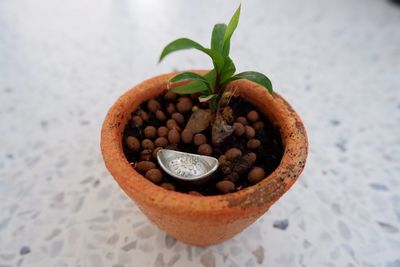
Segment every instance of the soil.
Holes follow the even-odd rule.
[[[182,139],[190,140],[190,137],[182,138],[182,132],[193,111],[199,108],[207,109],[208,105],[204,103],[199,103],[195,97],[176,95],[169,92],[144,103],[137,109],[132,112],[132,119],[126,126],[122,143],[124,152],[127,159],[133,167],[143,160],[153,161],[162,174],[160,179],[160,172],[154,170],[150,171],[141,169],[142,174],[151,181],[167,189],[195,195],[217,195],[241,190],[258,182],[275,170],[281,161],[284,151],[278,128],[274,125],[253,106],[239,97],[234,97],[230,100],[229,105],[233,111],[233,120],[236,126],[241,126],[234,133],[225,139],[223,143],[216,145],[211,143],[211,126],[201,132],[207,138],[207,144],[211,145],[211,150],[203,145],[203,151],[220,160],[220,166],[210,179],[202,185],[178,180],[166,174],[158,165],[154,150],[159,149],[157,145],[185,152],[197,154],[199,146],[195,145],[192,140],[189,144],[184,143]],[[220,157],[233,147],[241,151],[242,156],[237,157],[236,152],[231,150],[226,157]],[[153,126],[157,129],[163,126],[169,126],[170,130],[163,129],[154,135],[154,129],[150,127],[145,130],[147,126]],[[128,137],[134,136],[139,142],[130,140],[130,149],[127,144]],[[230,158],[230,168],[226,169],[226,158]],[[169,134],[156,141],[160,134],[165,135],[167,130]],[[256,153],[256,161],[253,160],[252,152]],[[242,125],[245,133],[239,136],[236,135],[243,131]],[[184,121],[180,124],[175,122],[182,122],[182,116],[175,113],[183,115]],[[154,164],[150,164],[150,168],[154,168]],[[172,117],[176,121],[169,121]],[[249,139],[253,140],[248,145]],[[244,125],[247,121],[248,126]]]

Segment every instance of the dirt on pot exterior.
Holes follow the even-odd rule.
[[[261,181],[276,169],[282,159],[283,147],[279,131],[265,116],[249,103],[236,96],[231,97],[227,106],[221,111],[224,118],[235,131],[221,143],[213,145],[210,121],[214,119],[208,109],[208,105],[198,101],[198,95],[177,95],[166,89],[162,94],[141,104],[137,109],[132,111],[131,119],[125,128],[124,137],[122,141],[124,154],[132,166],[147,179],[166,189],[196,195],[213,195],[224,194],[242,190]],[[158,164],[156,156],[158,151],[163,148],[216,157],[219,162],[219,168],[206,183],[200,184],[180,181],[170,176],[162,170]],[[194,123],[190,119],[194,113],[201,118]]]

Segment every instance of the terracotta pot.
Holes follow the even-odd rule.
[[[168,191],[150,182],[132,168],[125,157],[122,148],[122,139],[125,126],[130,117],[131,112],[144,101],[157,96],[165,90],[167,82],[176,72],[158,76],[145,81],[131,89],[118,99],[108,112],[103,125],[101,135],[101,149],[106,166],[119,185],[138,206],[145,215],[160,228],[182,242],[197,245],[207,245],[221,242],[230,238],[239,233],[265,213],[294,183],[304,168],[307,156],[308,143],[304,126],[299,117],[287,102],[277,94],[269,95],[267,91],[254,83],[244,80],[235,81],[229,85],[237,87],[237,92],[240,96],[253,104],[273,122],[279,126],[284,149],[283,159],[277,169],[258,184],[230,194],[214,196],[194,196],[178,192]]]

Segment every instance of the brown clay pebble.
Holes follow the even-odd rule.
[[[139,116],[136,116],[132,117],[132,123],[136,126],[142,126],[143,124],[143,119]]]
[[[172,100],[176,99],[177,95],[174,93],[170,91],[167,91],[164,96],[164,99],[168,100]]]
[[[207,143],[207,139],[205,135],[200,133],[199,133],[195,135],[194,136],[193,141],[194,145],[198,146],[203,144]]]
[[[136,164],[135,169],[142,174],[145,174],[148,170],[156,168],[156,164],[151,161],[141,161]]]
[[[244,125],[238,122],[234,122],[236,123],[233,123],[233,127],[235,135],[238,136],[242,136],[245,132],[245,127],[243,126]]]
[[[225,179],[223,180],[228,180],[234,182],[236,182],[239,178],[239,174],[237,172],[233,172],[231,173],[223,178]]]
[[[149,180],[155,183],[157,183],[161,182],[163,177],[162,172],[158,169],[151,169],[146,172],[145,177]]]
[[[169,129],[166,127],[164,126],[162,126],[158,128],[157,133],[159,137],[167,137],[168,135]]]
[[[154,143],[149,139],[144,139],[141,144],[142,145],[142,149],[146,150],[147,149],[153,151],[154,149]]]
[[[157,110],[155,114],[157,119],[162,122],[166,121],[167,118],[164,112],[160,110]]]
[[[148,149],[144,149],[146,150],[142,150],[140,157],[141,160],[144,161],[150,161],[152,158],[152,150]]]
[[[175,105],[173,103],[169,103],[167,106],[166,110],[168,114],[173,114],[176,110]]]
[[[188,194],[195,196],[204,196],[202,194],[196,191],[189,191]]]
[[[239,158],[232,167],[232,173],[236,173],[240,175],[241,174],[247,173],[247,172],[251,167],[251,165],[248,159],[247,160],[247,156],[242,156],[244,157]]]
[[[180,140],[180,135],[178,131],[179,130],[173,129],[169,131],[168,135],[168,139],[169,143],[174,144],[178,144]]]
[[[176,112],[172,114],[171,117],[173,119],[179,124],[183,124],[185,121],[184,116],[180,113]]]
[[[250,184],[255,184],[262,180],[265,176],[265,174],[264,170],[260,167],[253,167],[248,174],[248,180]]]
[[[126,140],[126,145],[127,145],[129,149],[136,152],[140,150],[140,144],[139,140],[135,137],[131,136],[128,136]]]
[[[255,138],[251,139],[247,142],[247,148],[251,150],[255,150],[259,148],[261,145],[261,141],[257,139],[253,139]]]
[[[174,119],[170,119],[167,121],[167,125],[168,129],[173,130],[173,129],[180,130],[180,128],[177,123]]]
[[[224,180],[217,183],[216,186],[217,190],[224,194],[232,192],[235,190],[235,184],[232,182],[228,180]]]
[[[255,132],[254,128],[253,128],[250,126],[246,125],[245,128],[245,134],[248,139],[254,138],[255,134]]]
[[[147,126],[144,130],[143,132],[145,137],[149,139],[154,139],[156,137],[157,133],[157,131],[155,127],[153,126]]]
[[[256,154],[252,152],[251,152],[247,154],[249,161],[251,165],[255,163],[257,158]]]
[[[153,99],[150,99],[147,104],[147,106],[148,110],[149,110],[154,113],[161,108],[160,104],[157,100]]]
[[[232,173],[232,171],[230,167],[228,166],[225,167],[224,168],[223,166],[222,171],[224,175],[228,175]]]
[[[155,140],[154,144],[156,147],[160,147],[164,148],[168,145],[168,141],[167,138],[163,137],[159,137]]]
[[[262,121],[258,121],[253,124],[253,128],[257,130],[264,128],[264,123]]]
[[[243,125],[247,125],[247,119],[245,117],[241,116],[239,117],[235,120]]]
[[[164,149],[162,147],[158,147],[156,148],[155,148],[152,154],[153,160],[157,160],[157,152],[162,149]]]
[[[229,165],[229,160],[228,162],[225,155],[222,155],[218,158],[219,164],[221,167],[224,167]]]
[[[254,123],[255,122],[259,119],[259,113],[258,115],[257,111],[253,110],[249,112],[248,111],[247,118],[249,121]]]
[[[139,110],[138,114],[142,119],[143,121],[147,121],[149,120],[149,116],[148,113],[142,110]]]
[[[193,133],[190,129],[186,129],[184,130],[183,130],[181,134],[182,142],[188,144],[192,142],[193,140]]]
[[[191,111],[193,104],[191,99],[187,97],[180,97],[177,102],[176,107],[178,111],[182,113],[186,113],[190,111]]]
[[[212,147],[208,144],[203,144],[199,146],[197,152],[198,154],[203,155],[209,156],[211,155],[213,151]]]
[[[174,191],[175,191],[175,186],[170,183],[162,183],[160,186],[165,189],[167,190]]]
[[[228,149],[225,153],[225,155],[226,159],[230,161],[240,157],[242,156],[242,151],[237,148],[232,148]]]

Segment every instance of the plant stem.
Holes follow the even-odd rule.
[[[217,72],[216,75],[215,90],[216,88],[215,93],[216,94],[219,96],[220,94],[220,82],[221,76],[220,78],[220,73]]]
[[[218,103],[217,98],[214,98],[210,99],[210,108],[213,113],[216,113],[218,108]]]

